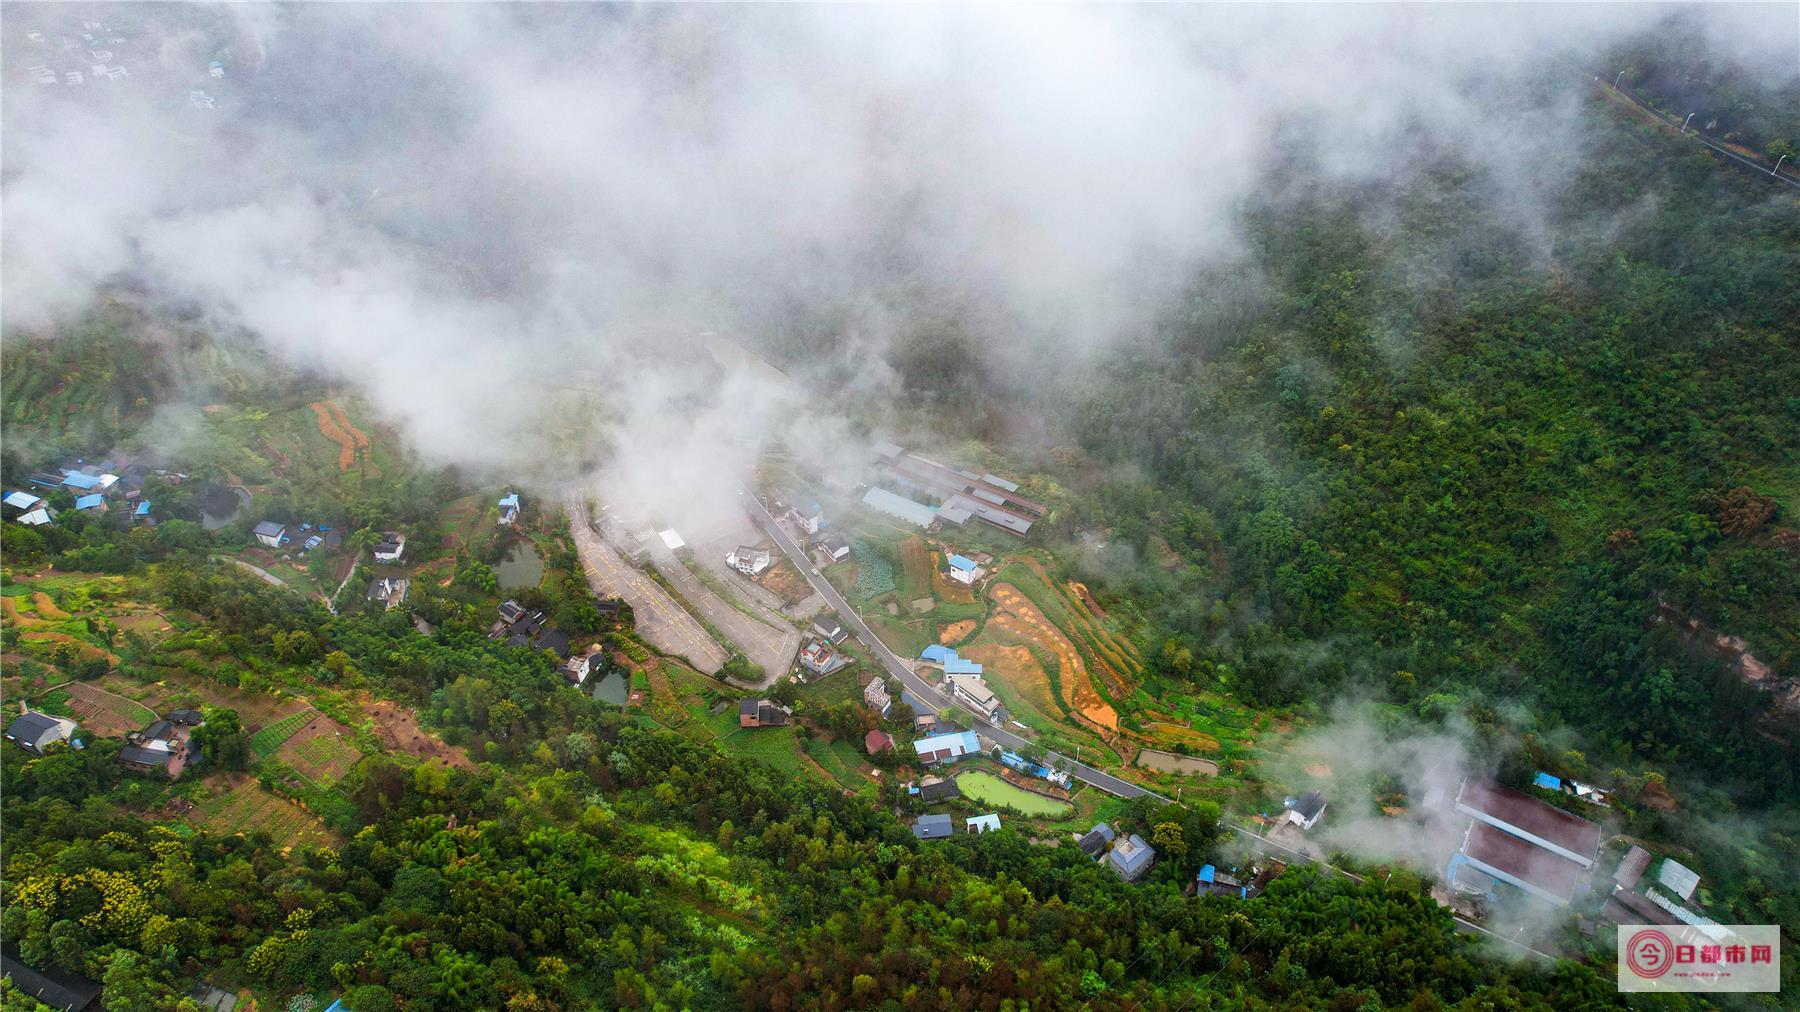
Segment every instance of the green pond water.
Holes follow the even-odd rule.
[[[537,586],[541,580],[545,569],[544,563],[530,541],[518,541],[513,544],[504,558],[493,567],[500,589],[510,590]]]
[[[627,700],[629,693],[629,686],[626,674],[616,671],[601,679],[593,688],[593,697],[602,701],[622,706]]]
[[[964,795],[983,804],[1010,809],[1033,817],[1052,817],[1066,814],[1073,809],[1070,805],[1020,788],[994,775],[979,770],[959,774],[954,780]]]

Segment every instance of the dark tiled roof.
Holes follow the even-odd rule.
[[[145,765],[167,767],[172,760],[173,754],[169,752],[144,748],[136,746],[126,746],[119,752],[119,758],[122,762]]]
[[[27,712],[14,719],[7,729],[6,736],[19,743],[36,747],[46,732],[58,727],[58,722],[44,714],[33,712]]]
[[[1318,790],[1309,790],[1304,792],[1294,806],[1294,810],[1304,819],[1310,820],[1321,812],[1327,803],[1325,798]]]

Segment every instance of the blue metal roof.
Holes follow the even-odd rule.
[[[99,506],[104,504],[104,495],[96,493],[91,495],[85,496],[77,499],[75,504],[76,508],[84,510]]]
[[[511,493],[498,501],[498,505],[503,508],[518,508],[519,504],[519,497],[517,493]]]
[[[40,501],[41,497],[22,491],[7,492],[4,499],[6,505],[21,509],[28,509]]]
[[[1198,871],[1197,880],[1200,882],[1210,884],[1215,881],[1216,868],[1211,864],[1206,864]]]
[[[955,651],[945,646],[938,644],[932,644],[924,649],[920,654],[921,659],[935,662],[940,664],[957,657]]]
[[[135,516],[148,516],[151,510],[152,504],[151,500],[144,500],[138,504],[134,512]]]
[[[96,487],[100,482],[98,477],[79,472],[74,472],[64,476],[63,484],[73,488],[84,489],[90,489]]]
[[[1555,791],[1562,791],[1562,783],[1560,779],[1540,770],[1534,777],[1533,785]]]
[[[946,674],[980,674],[984,671],[981,664],[952,655],[949,659],[944,662],[944,670]]]
[[[972,571],[978,566],[974,561],[959,554],[953,554],[948,558],[948,563],[951,568],[960,571]]]
[[[972,754],[980,752],[979,737],[973,732],[961,732],[950,734],[938,735],[915,740],[915,750],[922,755],[941,750],[954,750],[962,754]]]

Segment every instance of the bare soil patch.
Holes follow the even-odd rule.
[[[326,438],[339,446],[338,465],[341,471],[348,471],[354,466],[358,449],[367,449],[368,437],[350,425],[341,408],[333,400],[307,404],[315,415],[319,431]]]
[[[45,619],[58,620],[72,617],[69,613],[61,609],[54,600],[45,592],[39,591],[30,595],[33,605],[38,614]]]
[[[938,630],[938,641],[942,644],[955,644],[966,638],[975,630],[977,623],[972,619],[965,619],[943,624]]]
[[[993,587],[990,597],[1004,610],[989,621],[1016,635],[1038,643],[1057,657],[1060,669],[1059,676],[1063,695],[1071,710],[1110,730],[1117,730],[1118,715],[1092,686],[1087,667],[1071,641],[1045,618],[1041,611],[1010,584],[998,584]]]
[[[798,571],[789,563],[784,561],[770,567],[760,576],[759,581],[763,586],[790,604],[803,600],[812,593],[811,587]]]
[[[1315,762],[1305,766],[1304,769],[1309,776],[1320,778],[1326,778],[1332,776],[1333,771],[1330,766],[1322,762]]]
[[[1048,676],[1029,649],[1023,646],[984,642],[958,650],[960,654],[983,665],[985,675],[999,679],[1019,695],[1026,704],[1037,710],[1047,719],[1059,721],[1063,719],[1063,709],[1058,704]]]
[[[405,752],[423,760],[436,762],[444,766],[472,770],[476,767],[464,748],[447,744],[422,729],[414,712],[388,700],[370,700],[363,703],[362,708],[373,719],[378,737],[386,748]]]

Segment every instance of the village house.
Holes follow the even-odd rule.
[[[769,699],[742,699],[739,703],[739,728],[779,727],[788,724],[793,711]]]
[[[1318,790],[1307,790],[1289,806],[1286,815],[1288,820],[1303,830],[1310,830],[1320,821],[1327,805],[1327,799]]]
[[[1111,826],[1103,822],[1098,823],[1085,834],[1077,835],[1077,847],[1090,858],[1097,860],[1103,855],[1114,840],[1116,835]]]
[[[865,737],[865,753],[871,756],[891,750],[894,746],[894,741],[887,733],[878,729],[868,731]]]
[[[836,651],[825,641],[814,640],[808,643],[798,657],[803,668],[814,676],[813,680],[830,674],[850,664],[850,658]]]
[[[520,509],[520,500],[517,492],[509,492],[509,494],[497,501],[498,513],[497,523],[501,526],[511,526],[517,520]]]
[[[594,650],[588,653],[572,656],[566,661],[562,669],[565,677],[572,685],[582,686],[593,673],[604,668],[607,661],[606,654],[600,650]]]
[[[972,834],[997,831],[1001,828],[1000,816],[996,813],[990,813],[967,819],[965,823],[966,831]]]
[[[971,559],[959,554],[951,554],[947,560],[949,578],[966,585],[973,584],[983,574],[983,570]]]
[[[870,680],[868,685],[864,687],[864,697],[866,705],[875,710],[883,717],[887,716],[892,707],[892,700],[884,679],[878,676]]]
[[[1106,856],[1106,862],[1123,881],[1130,882],[1140,878],[1154,864],[1155,850],[1135,833],[1115,841]]]
[[[1218,870],[1211,864],[1204,864],[1196,875],[1196,892],[1203,895],[1207,894],[1226,896],[1243,899],[1251,895],[1252,889],[1235,876]]]
[[[405,545],[405,537],[403,533],[395,531],[387,531],[382,533],[379,541],[374,545],[374,560],[379,563],[398,563],[403,556]]]
[[[726,563],[745,576],[754,577],[760,574],[768,568],[772,560],[771,552],[767,549],[760,549],[748,546],[739,546],[726,556]]]
[[[829,643],[835,645],[843,641],[847,635],[846,631],[833,615],[826,613],[814,619],[811,628],[814,634]]]
[[[366,595],[368,599],[383,602],[389,611],[404,601],[411,582],[403,579],[397,580],[384,577],[379,577],[371,581]]]
[[[154,525],[155,521],[151,515],[152,507],[152,501],[147,499],[138,502],[132,513],[132,523],[137,524]]]
[[[913,824],[912,831],[917,839],[924,840],[946,838],[954,833],[954,824],[951,816],[944,814],[935,814],[921,817]]]
[[[924,767],[953,762],[970,755],[979,754],[982,750],[978,736],[973,732],[959,732],[918,739],[913,743],[920,762]]]
[[[926,803],[961,797],[961,792],[954,780],[932,776],[926,776],[915,785],[910,786],[908,793],[917,796]]]
[[[11,979],[12,986],[31,999],[58,1012],[83,1012],[100,1007],[102,985],[88,978],[53,968],[41,969],[25,964],[9,942],[0,951],[0,975]]]
[[[108,512],[110,508],[107,503],[104,494],[94,493],[75,499],[75,508],[79,511],[90,512],[102,514]]]
[[[975,715],[991,723],[1000,720],[1002,706],[1000,701],[986,685],[979,674],[952,674],[945,677],[952,690],[952,696],[957,702],[970,708]]]
[[[851,556],[851,548],[848,540],[838,533],[831,532],[823,535],[817,540],[816,545],[827,557],[832,562],[843,562]]]
[[[285,525],[272,521],[265,520],[255,525],[253,533],[257,540],[265,546],[274,549],[279,549],[289,541],[290,535]]]
[[[814,502],[795,508],[793,512],[797,523],[809,535],[817,535],[826,524],[822,507],[818,502]]]
[[[42,756],[51,744],[69,741],[77,728],[77,723],[70,719],[28,710],[10,722],[4,737],[32,755]]]
[[[45,501],[42,497],[23,491],[12,491],[6,493],[3,501],[5,506],[14,512],[15,516],[32,510]]]

